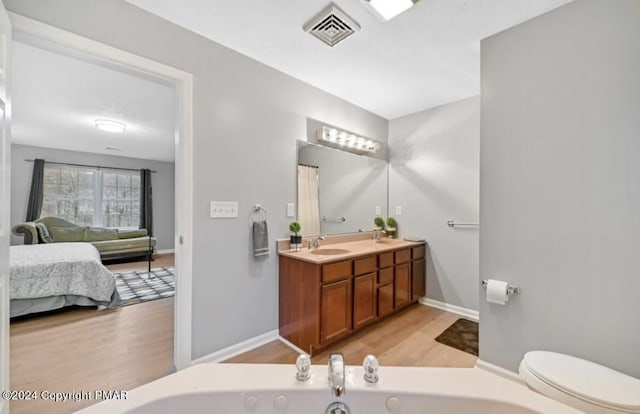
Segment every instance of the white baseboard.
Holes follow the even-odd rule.
[[[524,380],[516,373],[491,363],[489,363],[478,358],[475,365],[475,368],[481,369],[492,373],[521,384],[526,384]]]
[[[432,307],[443,310],[460,315],[475,321],[479,321],[479,312],[474,310],[469,309],[454,305],[449,304],[431,299],[425,298],[420,298],[419,301],[420,304]]]
[[[309,354],[286,339],[280,336],[277,338],[284,344],[295,351],[299,354],[302,354],[309,355]]]
[[[162,250],[156,250],[154,253],[154,255],[158,255],[171,254],[175,253],[175,249],[166,249]]]
[[[279,339],[278,330],[274,330],[241,342],[191,361],[191,365],[194,365],[202,363],[214,362],[218,363],[256,348],[265,344]]]

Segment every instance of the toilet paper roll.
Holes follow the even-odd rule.
[[[508,283],[504,281],[489,279],[487,284],[486,291],[486,298],[488,302],[501,305],[506,305],[509,299],[508,290]]]

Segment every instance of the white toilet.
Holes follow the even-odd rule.
[[[564,354],[542,351],[533,351],[526,353],[519,367],[520,376],[531,388],[550,398],[575,408],[589,414],[601,414],[640,413],[640,380],[634,378],[598,364]]]

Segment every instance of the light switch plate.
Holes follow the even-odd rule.
[[[210,218],[238,218],[238,211],[239,203],[230,201],[210,201]]]
[[[398,205],[395,208],[395,215],[397,216],[401,216],[402,214],[402,206]]]
[[[375,215],[379,216],[381,213],[381,206],[376,206],[375,209]]]
[[[287,203],[287,216],[288,218],[292,218],[295,217],[295,204],[293,203]]]

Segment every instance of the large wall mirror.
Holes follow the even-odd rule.
[[[310,236],[356,232],[360,229],[369,230],[374,228],[373,220],[376,215],[387,217],[387,199],[388,182],[387,161],[303,141],[298,141],[297,190],[298,220],[303,228],[301,232],[305,237]]]

